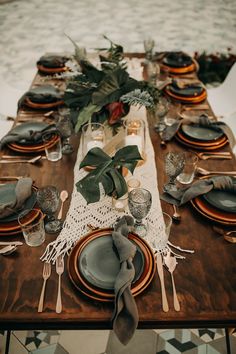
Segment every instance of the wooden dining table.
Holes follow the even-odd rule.
[[[226,242],[223,237],[213,230],[213,223],[199,214],[189,203],[178,209],[181,215],[181,222],[177,224],[173,223],[171,230],[170,239],[172,243],[185,249],[194,249],[194,254],[184,254],[186,258],[178,261],[174,276],[181,309],[178,313],[174,310],[171,277],[168,272],[164,270],[165,281],[167,296],[170,308],[168,312],[163,312],[162,307],[160,282],[157,271],[149,287],[136,297],[139,316],[138,329],[200,328],[230,328],[236,325],[236,244]],[[75,288],[69,279],[67,265],[62,276],[62,296],[63,310],[59,314],[55,312],[58,281],[58,276],[54,265],[47,285],[43,313],[38,313],[37,308],[43,280],[42,275],[43,264],[40,258],[44,251],[47,244],[55,239],[57,235],[47,234],[45,243],[38,247],[30,247],[25,244],[17,249],[17,252],[7,257],[0,256],[0,330],[53,329],[63,329],[92,330],[112,329],[112,321],[113,303],[100,302],[86,297]],[[33,165],[24,163],[0,165],[0,181],[2,176],[30,176],[38,188],[48,185],[55,185],[59,191],[66,189],[71,197],[73,186],[73,171],[80,139],[79,135],[75,134],[70,138],[75,151],[70,155],[64,155],[62,159],[56,162],[50,162],[44,159]],[[164,158],[166,153],[170,151],[183,151],[187,149],[174,139],[165,146],[161,146],[161,139],[154,129],[154,117],[149,115],[149,131],[154,150],[158,179],[159,193],[161,194],[166,178],[164,170]],[[223,171],[236,170],[236,162],[233,153],[231,160],[199,160],[199,166],[213,170],[217,169]],[[162,210],[173,215],[172,206],[162,200]],[[1,241],[18,240],[23,241],[23,235],[18,236],[1,237]],[[70,197],[65,203],[63,218],[65,218],[70,202]],[[6,147],[2,153],[15,154]],[[230,146],[226,145],[221,151],[230,151]],[[178,105],[173,102],[173,112],[178,109]],[[38,80],[38,73],[34,80]],[[21,117],[19,112],[17,119]]]

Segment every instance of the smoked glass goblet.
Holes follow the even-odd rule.
[[[151,193],[147,190],[142,188],[136,188],[129,192],[128,197],[128,204],[131,215],[135,218],[134,230],[140,237],[144,237],[147,233],[147,227],[142,221],[142,219],[146,217],[148,214],[150,210],[152,202],[152,197]]]
[[[74,150],[72,145],[70,144],[69,139],[70,137],[73,133],[73,125],[70,118],[70,110],[67,108],[62,108],[60,109],[59,110],[59,117],[58,121],[56,125],[59,132],[62,138],[62,154],[71,154]]]
[[[54,215],[57,210],[59,206],[60,201],[60,197],[59,192],[55,186],[46,186],[41,188],[40,188],[37,193],[37,203],[40,208],[42,212],[46,214],[45,223],[45,231],[48,233],[55,233],[59,232],[62,228],[62,221],[58,219],[56,219]]]

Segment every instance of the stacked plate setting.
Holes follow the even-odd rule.
[[[228,139],[224,133],[220,131],[216,131],[207,127],[200,126],[197,124],[192,124],[188,125],[183,123],[180,128],[176,134],[175,137],[180,143],[191,148],[196,149],[205,150],[209,151],[218,149],[224,147],[228,143]]]
[[[167,54],[163,57],[162,64],[162,69],[172,74],[184,74],[192,72],[196,70],[197,69],[195,63],[192,58],[188,55],[182,52],[171,52]]]
[[[0,219],[0,236],[8,236],[15,235],[21,233],[20,226],[18,222],[18,217],[20,213],[27,209],[33,209],[36,203],[36,195],[37,189],[34,185],[32,188],[32,193],[30,197],[25,201],[23,206],[18,210],[14,212],[10,215]],[[16,183],[7,183],[0,187],[0,199],[2,204],[7,204],[15,201],[15,189]],[[26,222],[30,222],[36,219],[39,213],[38,209],[34,209],[24,216]]]
[[[228,225],[236,225],[236,194],[233,192],[222,190],[216,190],[214,189],[204,195],[194,198],[191,202],[194,208],[202,215],[208,219],[221,224]],[[236,183],[236,177],[235,179],[235,185]]]
[[[116,277],[120,269],[120,262],[112,240],[112,233],[113,229],[109,228],[105,229],[98,229],[88,234],[79,240],[72,250],[68,259],[68,271],[70,279],[76,288],[85,295],[95,300],[106,302],[114,301],[114,286]],[[146,289],[153,278],[155,271],[155,261],[154,256],[148,244],[141,238],[135,234],[129,233],[129,239],[136,245],[137,249],[133,262],[135,270],[135,276],[131,288],[133,296],[136,296]]]
[[[36,153],[41,152],[45,150],[45,147],[49,147],[54,145],[60,138],[58,135],[52,134],[52,137],[50,141],[46,143],[42,141],[42,139],[37,140],[39,141],[31,141],[22,139],[21,141],[8,143],[7,146],[12,150],[26,154],[29,153]],[[17,126],[12,129],[12,132],[22,134],[26,133],[30,131],[37,132],[39,132],[45,129],[49,126],[47,123],[39,122],[35,122],[31,121],[33,122],[21,123],[23,124]]]

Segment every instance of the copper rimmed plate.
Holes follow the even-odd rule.
[[[201,141],[203,142],[193,140],[185,136],[180,128],[178,132],[175,134],[175,138],[182,144],[189,147],[196,149],[203,150],[215,150],[220,148],[224,146],[228,143],[228,140],[226,136],[224,135],[218,139],[212,141],[206,142]]]
[[[37,63],[37,67],[40,72],[47,74],[51,74],[64,72],[68,70],[68,68],[66,66],[53,68],[46,67],[42,65],[38,64]]]
[[[111,238],[112,229],[108,228],[109,229],[102,229],[96,230],[82,238],[76,245],[73,249],[68,259],[68,270],[70,278],[73,284],[84,294],[89,297],[99,301],[114,301],[114,294],[113,290],[109,289],[103,289],[92,284],[82,275],[78,266],[78,258],[79,256],[90,242],[100,238],[106,237]],[[134,234],[130,234],[129,237],[137,246],[140,252],[144,253],[142,257],[144,260],[143,265],[143,269],[136,279],[132,285],[131,290],[134,296],[136,296],[143,291],[150,283],[154,275],[155,271],[155,263],[154,256],[150,248],[145,241]]]
[[[5,223],[1,223],[0,226],[0,235],[3,236],[16,234],[21,232],[20,229],[21,229],[19,224],[18,221],[11,221],[13,222]],[[31,211],[26,215],[24,217],[24,222],[30,223],[31,222],[37,218],[39,214],[39,210],[37,207],[36,209]]]
[[[26,97],[25,102],[24,100],[25,105],[31,108],[36,109],[49,109],[54,108],[60,106],[64,104],[64,102],[63,100],[59,100],[55,102],[47,103],[36,103],[30,100],[30,98]]]
[[[184,74],[192,72],[196,70],[196,67],[194,63],[190,65],[185,67],[179,68],[168,66],[164,64],[161,65],[162,70],[165,71],[170,72],[168,73],[179,74]]]
[[[201,94],[197,96],[187,97],[179,95],[177,95],[171,92],[167,86],[165,90],[165,91],[167,95],[174,99],[184,103],[200,103],[206,99],[207,98],[207,94],[205,89]]]
[[[203,216],[208,219],[217,223],[225,225],[236,225],[236,219],[234,222],[232,218],[231,221],[228,214],[226,218],[225,219],[225,215],[223,215],[223,213],[218,214],[215,209],[210,207],[211,206],[204,205],[203,206],[201,202],[194,200],[192,200],[191,203],[195,210]]]
[[[42,143],[28,146],[24,146],[17,143],[9,143],[8,146],[11,149],[18,152],[28,153],[41,152],[45,150],[45,147],[50,147],[57,143],[60,138],[60,137],[56,135],[57,136],[53,136],[49,143]]]

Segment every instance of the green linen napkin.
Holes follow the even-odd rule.
[[[10,215],[17,213],[21,208],[26,200],[31,196],[32,192],[32,179],[28,177],[24,178],[22,178],[17,181],[15,188],[15,195],[14,199],[7,203],[4,203],[0,201],[0,219],[4,218]]]
[[[161,199],[169,203],[179,206],[184,204],[196,197],[207,193],[213,189],[229,191],[229,192],[236,193],[236,189],[235,178],[228,176],[216,176],[206,179],[199,180],[195,182],[190,186],[187,186],[183,188],[178,188],[174,189],[174,188],[169,189],[166,187],[164,187],[164,192],[161,196]]]
[[[42,65],[48,68],[60,68],[65,66],[65,64],[69,59],[70,58],[66,56],[54,55],[45,55],[41,57],[40,58],[37,62],[38,65]]]
[[[208,116],[203,114],[198,117],[192,117],[184,118],[175,122],[173,125],[169,126],[166,127],[162,134],[162,139],[167,142],[171,140],[175,135],[179,129],[182,124],[198,124],[199,126],[206,127],[213,130],[223,132],[227,137],[229,141],[231,147],[232,149],[235,145],[235,138],[233,133],[229,126],[227,125],[223,122],[212,122],[208,117]]]
[[[18,131],[16,130],[17,126],[9,131],[0,141],[0,151],[6,144],[14,142],[19,142],[23,140],[30,142],[33,144],[38,142],[42,140],[42,135],[45,133],[55,133],[59,135],[59,132],[55,125],[47,125],[39,131],[35,131],[31,129],[23,131]]]
[[[28,97],[32,102],[37,103],[45,103],[43,104],[58,102],[56,101],[62,100],[64,93],[62,92],[57,88],[53,86],[49,85],[44,85],[37,87],[33,88],[28,91],[19,99],[18,104],[18,111],[25,103],[25,99]]]
[[[135,270],[132,261],[136,252],[136,247],[127,237],[134,223],[133,218],[129,216],[125,215],[117,223],[112,234],[113,242],[117,250],[119,256],[121,267],[116,279],[114,288],[115,292],[115,307],[113,315],[113,329],[121,343],[125,345],[130,341],[138,325],[138,312],[136,304],[131,291],[131,284],[135,274]]]

